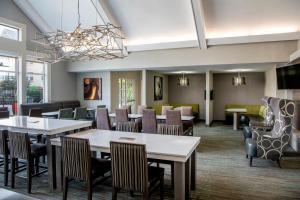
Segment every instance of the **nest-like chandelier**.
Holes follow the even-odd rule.
[[[108,59],[121,58],[125,57],[126,50],[123,44],[123,38],[121,34],[121,29],[110,23],[105,23],[93,1],[94,0],[90,0],[105,25],[97,25],[87,28],[82,28],[81,26],[80,19],[79,0],[77,2],[78,20],[78,24],[75,30],[71,32],[66,32],[62,30],[58,30],[56,32],[44,33],[39,33],[34,41],[41,45],[42,49],[36,51],[46,54],[46,56],[42,58],[45,61],[53,63],[63,60],[68,60],[75,61],[97,59]],[[62,8],[63,11],[63,5]]]
[[[182,73],[182,77],[181,75],[178,79],[178,86],[185,87],[189,86],[189,79],[186,77],[184,73]]]

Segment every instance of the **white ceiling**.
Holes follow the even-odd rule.
[[[295,40],[300,39],[300,0],[93,0],[101,12],[108,20],[116,22],[120,25],[126,38],[124,42],[129,51],[137,51],[176,48],[195,47],[199,46],[197,40],[207,41],[207,45],[216,45],[257,42],[289,40]],[[33,16],[31,20],[39,27],[50,27],[52,32],[61,27],[61,7],[62,1],[64,5],[63,14],[63,29],[69,31],[73,30],[77,24],[77,0],[14,0],[14,1],[29,17]],[[83,26],[90,26],[95,24],[97,14],[90,0],[80,0],[80,5],[81,21]],[[193,7],[191,2],[198,2],[202,2],[201,6],[195,5]],[[200,15],[200,22],[193,19]],[[286,34],[290,32],[299,32],[295,34]],[[199,30],[205,32],[199,35]],[[205,38],[198,39],[201,35]],[[98,16],[98,24],[100,20]]]

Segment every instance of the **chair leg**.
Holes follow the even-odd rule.
[[[63,200],[67,200],[68,186],[68,178],[66,177],[64,177],[63,182]]]
[[[246,154],[246,158],[248,159],[248,154]]]
[[[160,199],[163,200],[164,198],[164,175],[165,174],[161,175],[160,180]]]
[[[252,167],[253,156],[250,156],[250,167]]]
[[[279,160],[278,158],[277,163],[279,167],[280,169],[281,167],[280,158]]]
[[[171,184],[173,190],[174,188],[174,163],[172,163],[171,166]]]
[[[31,193],[32,182],[33,166],[34,168],[33,164],[33,160],[31,159],[27,161],[27,192],[30,193]]]
[[[117,191],[118,193],[117,188],[113,187],[112,196],[112,200],[117,200]]]
[[[39,172],[39,161],[40,161],[39,157],[36,157],[35,160],[35,173],[38,174]]]
[[[89,180],[88,183],[88,200],[92,200],[92,180]]]
[[[15,162],[15,158],[11,158],[11,188],[14,188],[15,186],[15,169],[16,165]]]
[[[4,186],[7,186],[8,184],[8,172],[9,168],[8,170],[9,165],[8,167],[9,164],[8,159],[8,155],[4,155]]]

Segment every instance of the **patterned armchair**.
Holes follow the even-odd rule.
[[[282,156],[283,152],[288,144],[291,136],[292,127],[292,123],[294,115],[295,109],[295,102],[291,100],[273,98],[271,101],[271,107],[273,111],[274,115],[274,124],[273,128],[271,132],[266,132],[256,128],[252,129],[253,134],[252,139],[248,138],[246,141],[246,150],[247,156],[250,156],[250,166],[252,166],[252,161],[253,157],[257,157],[266,159],[270,159],[278,162],[280,168],[280,160]]]

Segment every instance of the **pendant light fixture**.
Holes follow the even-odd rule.
[[[178,79],[178,86],[185,87],[189,86],[189,79],[186,77],[184,73],[182,73],[182,77],[181,75]]]
[[[240,72],[238,72],[238,75],[232,78],[232,85],[235,86],[239,86],[246,85],[246,80],[245,76],[241,76]]]

